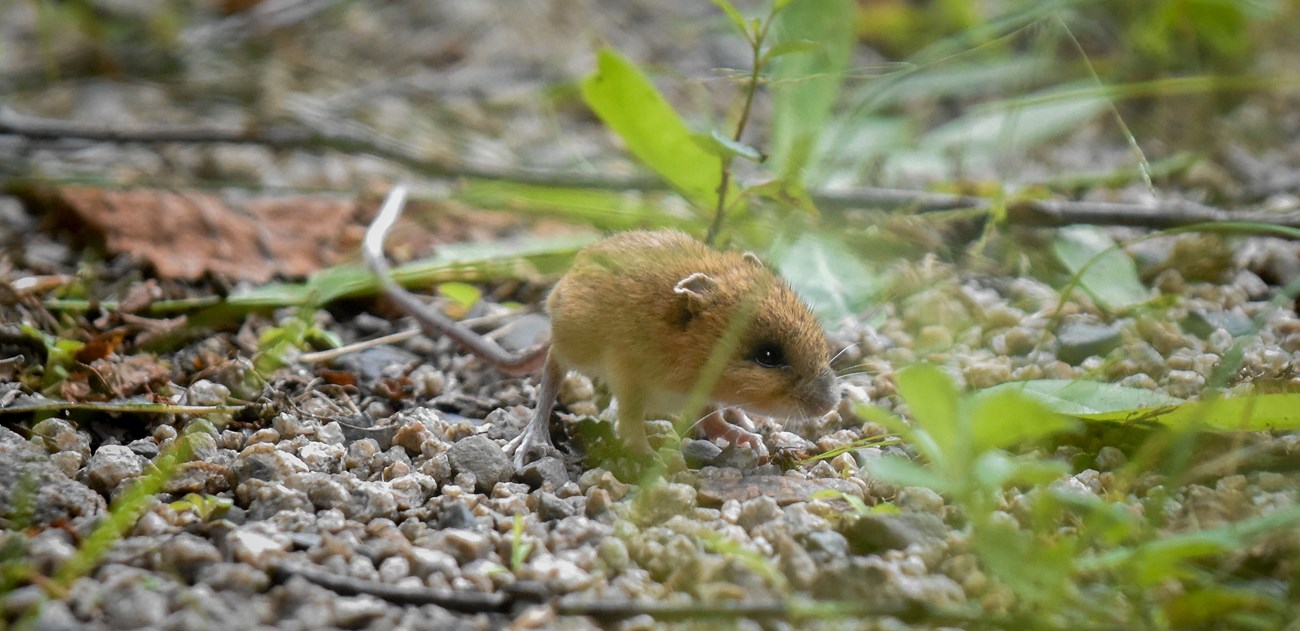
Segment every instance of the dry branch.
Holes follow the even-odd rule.
[[[412,147],[354,123],[326,123],[303,113],[304,125],[272,125],[237,128],[198,125],[115,127],[21,115],[7,108],[0,108],[0,134],[35,140],[77,140],[116,143],[162,144],[201,144],[222,143],[259,145],[279,149],[330,149],[346,153],[369,154],[397,163],[427,177],[483,179],[549,186],[612,190],[665,190],[664,182],[651,178],[572,174],[545,170],[485,167],[450,163],[420,156]],[[1058,200],[1014,200],[1008,203],[1006,220],[1011,224],[1050,227],[1078,224],[1111,225],[1161,229],[1224,221],[1251,222],[1300,229],[1300,212],[1229,211],[1183,200],[1169,200],[1143,204]],[[990,209],[995,201],[986,197],[883,188],[863,187],[845,191],[821,191],[810,194],[815,204],[823,210],[876,209],[927,212],[960,209]]]

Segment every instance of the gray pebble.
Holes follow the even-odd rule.
[[[454,470],[472,473],[475,477],[475,489],[481,493],[488,493],[498,483],[509,479],[513,471],[513,466],[509,458],[495,441],[483,435],[474,435],[461,439],[453,444],[448,453],[450,463]]]
[[[518,473],[518,479],[534,488],[545,488],[548,483],[551,490],[556,490],[569,482],[568,470],[563,460],[552,456],[548,456],[529,463]]]
[[[681,453],[688,466],[694,468],[700,468],[715,463],[723,450],[711,441],[684,439]]]
[[[102,445],[86,464],[83,474],[87,484],[93,489],[107,496],[124,481],[136,478],[143,473],[147,461],[131,451],[128,447],[120,445]]]
[[[580,512],[573,504],[561,499],[552,493],[542,491],[537,494],[537,515],[543,521],[555,521],[576,515]]]
[[[1069,321],[1062,325],[1057,332],[1057,340],[1059,344],[1057,355],[1059,359],[1073,365],[1077,365],[1089,356],[1103,356],[1119,346],[1122,340],[1120,327],[1116,324],[1094,324],[1075,321]]]
[[[231,394],[229,388],[224,385],[204,379],[200,379],[191,384],[186,390],[185,397],[188,404],[209,406],[222,405],[228,400]]]

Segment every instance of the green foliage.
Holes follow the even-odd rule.
[[[1244,394],[1230,397],[1208,396],[1203,400],[1189,402],[1146,389],[1082,380],[1036,380],[1005,383],[982,391],[976,399],[1001,396],[1012,391],[1036,401],[1056,413],[1088,421],[1129,424],[1160,425],[1174,430],[1195,429],[1230,432],[1300,430],[1300,393]]]
[[[510,565],[511,571],[516,573],[522,569],[534,547],[534,543],[525,539],[525,522],[522,513],[516,512],[513,518],[511,533],[511,554]]]
[[[41,343],[46,353],[46,360],[44,371],[43,387],[47,389],[56,389],[69,375],[69,368],[76,364],[76,355],[86,344],[76,340],[61,338],[46,334],[28,323],[20,324],[20,330],[31,339]]]
[[[205,522],[221,518],[234,504],[233,499],[204,494],[188,493],[179,500],[174,501],[169,504],[169,508],[177,512],[192,512]]]
[[[636,65],[616,51],[606,49],[599,52],[597,71],[582,82],[582,95],[588,105],[606,125],[620,136],[630,152],[701,208],[711,208],[717,205],[722,159],[718,154],[702,147],[677,113]]]
[[[254,368],[262,376],[268,376],[277,369],[292,362],[301,351],[315,344],[321,343],[328,347],[337,347],[340,343],[332,332],[314,325],[314,310],[304,308],[296,316],[284,319],[279,325],[265,329],[259,337],[259,348],[253,359]]]
[[[1145,518],[1130,508],[1124,499],[1078,493],[1055,483],[1068,471],[1062,462],[1004,451],[1072,428],[1076,424],[1058,411],[1076,417],[1115,420],[1137,413],[1122,406],[1161,405],[1164,414],[1183,413],[1207,425],[1220,415],[1252,430],[1250,411],[1261,410],[1269,416],[1297,408],[1293,395],[1249,397],[1188,404],[1145,391],[1084,382],[1075,389],[1061,382],[1031,382],[995,387],[970,396],[960,394],[950,379],[934,367],[917,365],[898,372],[898,391],[910,409],[914,425],[876,408],[861,408],[860,415],[892,429],[913,446],[927,467],[899,457],[880,458],[870,464],[872,474],[896,484],[929,487],[947,496],[962,512],[968,526],[970,545],[988,574],[1016,594],[1013,616],[1047,628],[1124,624],[1145,613],[1116,610],[1104,604],[1112,599],[1149,599],[1149,592],[1175,584],[1207,598],[1194,602],[1184,598],[1164,598],[1155,604],[1158,618],[1200,624],[1240,613],[1238,606],[1271,621],[1286,607],[1280,596],[1250,593],[1201,569],[1206,559],[1243,552],[1263,537],[1290,529],[1300,522],[1300,508],[1283,509],[1216,528],[1171,534],[1160,531],[1161,513],[1151,505]],[[1014,487],[1020,495],[1021,517],[1003,511],[1004,493]]]
[[[837,99],[854,43],[853,31],[855,4],[850,0],[797,1],[775,17],[774,44],[763,59],[772,61],[772,137],[769,150],[773,169],[782,179],[798,181]]]
[[[832,324],[844,318],[861,313],[874,305],[883,285],[880,275],[864,263],[843,242],[828,235],[808,232],[792,243],[778,242],[774,247],[774,264],[781,274],[810,305],[824,323]]]
[[[132,482],[129,488],[115,498],[105,519],[100,522],[83,541],[77,552],[64,563],[55,574],[55,580],[60,589],[66,589],[78,578],[91,571],[110,548],[123,538],[155,501],[165,482],[174,475],[177,466],[191,458],[191,445],[183,433],[171,446],[163,451],[154,461],[154,467]],[[201,431],[202,423],[191,423],[192,431]]]
[[[1151,292],[1140,280],[1134,263],[1128,255],[1118,248],[1114,240],[1101,229],[1094,226],[1069,226],[1059,230],[1053,242],[1053,251],[1056,257],[1074,276],[1078,283],[1101,308],[1110,311],[1121,311],[1150,300]]]

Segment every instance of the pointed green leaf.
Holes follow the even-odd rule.
[[[749,34],[744,17],[740,13],[728,0],[712,0],[713,4],[722,10],[737,29],[748,37]]]
[[[784,55],[793,53],[817,50],[821,47],[821,44],[813,40],[801,39],[803,40],[791,40],[780,42],[768,48],[762,56],[762,60],[766,62]]]
[[[790,244],[777,244],[774,248],[774,262],[781,274],[812,307],[822,321],[826,323],[836,322],[846,317],[859,314],[871,307],[880,290],[882,282],[878,273],[862,261],[855,252],[834,236],[809,232]]]
[[[971,402],[971,438],[976,454],[993,449],[1004,449],[1040,439],[1055,433],[1073,428],[1077,423],[1049,409],[1043,404],[1014,390],[1005,390],[977,398]]]
[[[856,4],[851,0],[822,0],[792,4],[779,14],[774,25],[774,45],[767,53],[772,62],[771,86],[773,103],[772,138],[769,149],[774,171],[785,179],[796,179],[814,151],[831,110],[837,99],[853,47]],[[797,55],[774,55],[773,51],[792,51],[814,41],[817,45]]]
[[[581,91],[586,103],[606,125],[621,137],[631,153],[671,184],[690,200],[702,208],[711,209],[716,206],[723,159],[698,146],[683,120],[636,65],[616,51],[604,48],[598,55],[598,70],[583,81]]]
[[[949,493],[954,490],[950,480],[928,469],[905,458],[892,456],[886,456],[870,460],[867,465],[869,472],[874,476],[891,483],[903,486],[916,486],[929,488],[940,493]]]
[[[931,436],[942,454],[956,454],[969,450],[962,442],[965,438],[959,424],[958,408],[960,396],[952,379],[939,368],[929,364],[915,364],[898,371],[896,378],[898,392],[910,409],[912,417],[924,432]]]
[[[1079,276],[1081,286],[1103,309],[1118,310],[1145,302],[1150,299],[1150,291],[1139,279],[1134,261],[1124,252],[1115,246],[1115,241],[1096,226],[1069,226],[1060,230],[1053,244],[1053,251],[1057,258],[1070,272]]]
[[[739,157],[758,163],[762,162],[767,158],[756,149],[744,143],[729,137],[714,129],[710,134],[693,134],[692,136],[700,146],[711,153],[718,155],[724,158]]]

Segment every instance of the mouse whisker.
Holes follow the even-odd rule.
[[[857,343],[852,343],[847,345],[833,356],[828,363],[833,364],[836,359],[837,359],[846,352],[855,347],[860,345]]]

